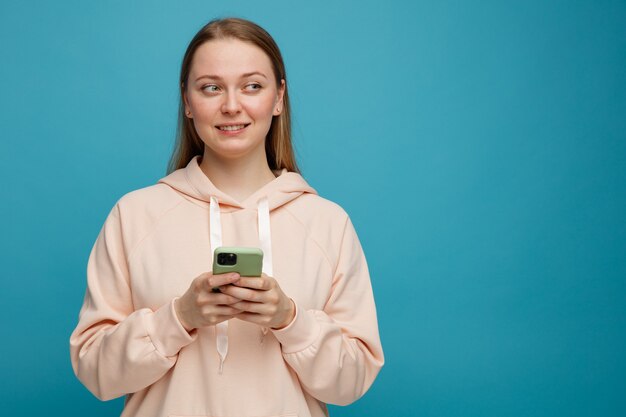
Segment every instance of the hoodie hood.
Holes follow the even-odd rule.
[[[256,209],[260,199],[267,198],[269,209],[271,211],[297,198],[304,193],[318,194],[308,184],[300,174],[283,169],[278,177],[258,190],[241,202],[236,200],[216,187],[200,168],[199,164],[200,156],[195,156],[185,168],[177,170],[158,181],[167,185],[188,197],[208,205],[213,197],[219,201],[221,211],[227,212],[245,208]]]

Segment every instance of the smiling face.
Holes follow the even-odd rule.
[[[270,127],[273,117],[281,114],[284,89],[284,81],[277,85],[270,59],[262,50],[253,44],[234,39],[218,39],[201,44],[194,54],[184,95],[186,116],[192,120],[197,133],[205,145],[205,153],[210,152],[212,157],[229,159],[252,155],[265,158],[265,139]]]

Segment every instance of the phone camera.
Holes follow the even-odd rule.
[[[237,262],[237,255],[234,253],[219,253],[217,257],[217,260],[218,264],[223,265],[235,265]]]

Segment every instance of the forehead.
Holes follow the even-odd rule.
[[[217,39],[205,43],[198,47],[193,58],[190,70],[191,77],[207,74],[217,75],[221,77],[236,76],[242,74],[258,71],[264,73],[269,77],[273,77],[273,71],[270,59],[265,52],[254,44],[235,39]]]

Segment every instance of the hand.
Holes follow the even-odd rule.
[[[209,271],[200,275],[193,280],[190,286],[183,296],[177,299],[174,304],[176,313],[181,323],[186,330],[190,331],[196,328],[218,324],[233,317],[242,311],[233,305],[241,300],[231,295],[212,291],[213,287],[220,287],[222,289],[240,279],[239,274],[233,273],[214,275]]]
[[[291,299],[286,296],[275,279],[264,274],[260,277],[242,277],[231,285],[221,288],[223,294],[229,295],[237,299],[242,300],[231,304],[232,307],[242,311],[234,317],[265,327],[269,327],[273,329],[279,329],[285,327],[292,322],[295,316],[295,305]]]

